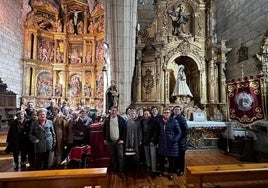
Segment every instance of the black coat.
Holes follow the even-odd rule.
[[[159,128],[158,122],[157,120],[151,117],[150,118],[146,120],[147,119],[143,119],[142,118],[140,126],[141,124],[142,138],[142,144],[149,147],[150,143],[154,143],[155,146],[158,142],[159,133],[158,126]]]
[[[126,139],[126,122],[122,117],[118,115],[117,117],[118,117],[119,134],[119,140],[121,140],[125,141]],[[110,116],[105,119],[104,124],[103,130],[104,140],[108,140],[106,141],[111,142],[110,133]]]
[[[9,131],[8,129],[7,139],[6,141],[8,144],[9,151],[12,152],[26,151],[27,145],[28,139],[29,141],[28,135],[26,131],[25,124],[26,126],[26,122],[25,118],[21,124],[17,118],[10,123]]]

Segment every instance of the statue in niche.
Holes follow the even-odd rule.
[[[80,64],[81,62],[81,58],[79,57],[79,53],[77,49],[73,49],[73,51],[70,57],[70,61],[72,61],[69,63],[74,64]]]
[[[172,19],[173,31],[173,35],[180,36],[178,35],[185,34],[184,25],[189,22],[190,18],[190,14],[186,13],[182,4],[179,4],[176,10],[174,11],[169,11],[168,14],[171,18]]]
[[[80,21],[77,26],[78,34],[83,34],[83,21]]]
[[[94,29],[93,22],[91,20],[88,27],[88,32],[89,34],[93,34],[94,33]]]
[[[62,33],[62,24],[60,19],[58,19],[55,23],[56,28],[56,32],[60,33],[61,31]]]
[[[67,33],[70,34],[74,34],[74,25],[72,20],[70,19],[67,23],[66,25],[67,29]]]
[[[92,95],[92,89],[90,84],[86,82],[84,86],[84,95],[87,97],[91,97]]]
[[[76,74],[71,77],[70,88],[70,93],[72,97],[78,97],[81,92],[81,79],[79,75]]]
[[[183,64],[179,65],[178,71],[177,78],[174,90],[173,91],[172,96],[174,96],[178,97],[176,98],[181,100],[181,102],[190,102],[187,100],[191,98],[188,97],[193,97],[193,96],[187,84],[186,80],[186,76],[184,70],[185,68]]]
[[[57,96],[61,97],[62,95],[62,86],[58,81],[55,85],[55,96]]]
[[[113,80],[111,80],[111,86],[108,88],[106,94],[107,92],[107,106],[109,111],[111,107],[114,106],[118,106],[119,98],[119,91],[115,84],[115,81]]]

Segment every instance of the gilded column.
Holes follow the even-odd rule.
[[[214,61],[212,58],[208,63],[208,93],[209,91],[208,96],[209,96],[208,100],[210,103],[214,103],[215,101],[215,90],[216,82],[215,78]]]
[[[38,42],[37,35],[35,32],[34,36],[33,49],[33,59],[38,59],[38,56],[37,58],[38,54]]]
[[[84,31],[83,32],[84,34],[87,33],[88,23],[88,10],[84,10],[83,14],[84,13],[83,15],[84,17],[83,23],[84,21],[84,25],[83,29]]]
[[[141,93],[142,91],[141,86],[142,88],[141,79],[142,75],[141,70],[142,54],[142,50],[143,46],[139,45],[141,46],[137,45],[137,53],[136,57],[137,61],[137,65],[136,69],[137,71],[136,75],[137,79],[137,93],[136,98],[137,96],[137,102],[141,102]]]
[[[37,93],[36,89],[37,91],[36,82],[37,84],[36,79],[36,69],[34,66],[32,69],[31,81],[32,80],[31,90],[30,93],[31,91],[31,96],[36,96],[37,94]]]
[[[227,99],[226,98],[226,76],[225,72],[226,68],[225,66],[227,61],[226,54],[231,51],[232,48],[227,48],[226,45],[226,40],[221,40],[220,42],[219,40],[220,46],[220,52],[221,50],[220,57],[219,73],[220,75],[220,103],[221,103],[225,104]]]
[[[29,96],[33,94],[32,92],[31,94],[31,87],[30,89],[31,83],[31,67],[27,67],[26,70],[26,79],[25,83],[26,81],[26,86],[25,95]]]

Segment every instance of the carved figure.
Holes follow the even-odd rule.
[[[62,96],[62,86],[58,81],[55,85],[55,96]]]
[[[111,109],[112,106],[118,106],[119,96],[119,91],[115,84],[115,81],[113,80],[111,81],[111,85],[107,90],[107,102],[108,110]]]
[[[184,26],[188,22],[190,18],[190,14],[187,14],[184,10],[184,6],[183,8],[182,4],[179,4],[176,10],[172,12],[169,11],[168,15],[170,16],[172,20],[173,30],[173,35],[177,35],[177,36],[181,34],[185,33]]]
[[[179,65],[178,73],[176,83],[174,90],[172,94],[172,96],[188,96],[193,97],[193,96],[186,82],[186,76],[184,70],[184,65]]]

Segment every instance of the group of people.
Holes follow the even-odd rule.
[[[168,161],[167,176],[169,180],[173,180],[173,174],[176,173],[180,176],[184,175],[185,161],[185,152],[188,147],[187,139],[188,129],[187,122],[181,111],[181,107],[176,106],[171,109],[165,107],[160,115],[157,107],[153,106],[149,109],[127,109],[126,116],[119,115],[117,106],[112,106],[106,116],[101,119],[94,117],[88,108],[84,107],[80,104],[71,113],[66,101],[59,108],[54,100],[52,100],[50,106],[35,111],[32,101],[28,103],[28,107],[24,110],[18,111],[14,120],[10,122],[7,138],[7,146],[13,154],[14,162],[14,169],[17,170],[20,166],[21,170],[26,169],[26,163],[29,162],[29,169],[38,170],[56,168],[62,168],[62,163],[67,156],[71,148],[75,146],[89,145],[90,125],[96,121],[102,121],[103,130],[104,144],[108,146],[111,157],[110,173],[118,173],[121,178],[125,177],[124,173],[126,169],[126,162],[131,161],[132,166],[136,167],[143,165],[146,171],[150,172],[153,178],[165,175],[165,165]]]
[[[104,143],[109,146],[111,154],[111,164],[110,173],[118,173],[121,178],[125,177],[124,172],[126,168],[125,164],[127,160],[131,160],[131,164],[141,165],[143,162],[146,170],[151,172],[152,177],[155,178],[159,176],[164,176],[165,172],[165,164],[167,159],[168,163],[167,178],[172,181],[174,172],[181,176],[184,174],[185,162],[185,152],[188,147],[187,137],[188,131],[187,121],[181,112],[181,108],[179,106],[175,106],[172,110],[169,108],[164,108],[161,115],[155,105],[149,109],[127,109],[127,116],[124,118],[118,114],[118,110],[116,106],[111,107],[109,116],[103,121],[103,127]]]
[[[32,170],[36,170],[56,168],[63,168],[62,163],[67,156],[71,148],[75,146],[89,145],[89,132],[90,126],[96,118],[94,118],[89,108],[83,108],[80,103],[77,108],[70,113],[70,109],[67,104],[67,102],[63,102],[62,106],[58,107],[55,101],[52,100],[49,107],[36,110],[34,108],[33,102],[28,102],[28,107],[24,110],[17,111],[15,119],[10,122],[7,137],[7,152],[12,152],[14,161],[14,170],[22,169],[20,170],[26,170],[26,164],[29,163],[28,169]]]

